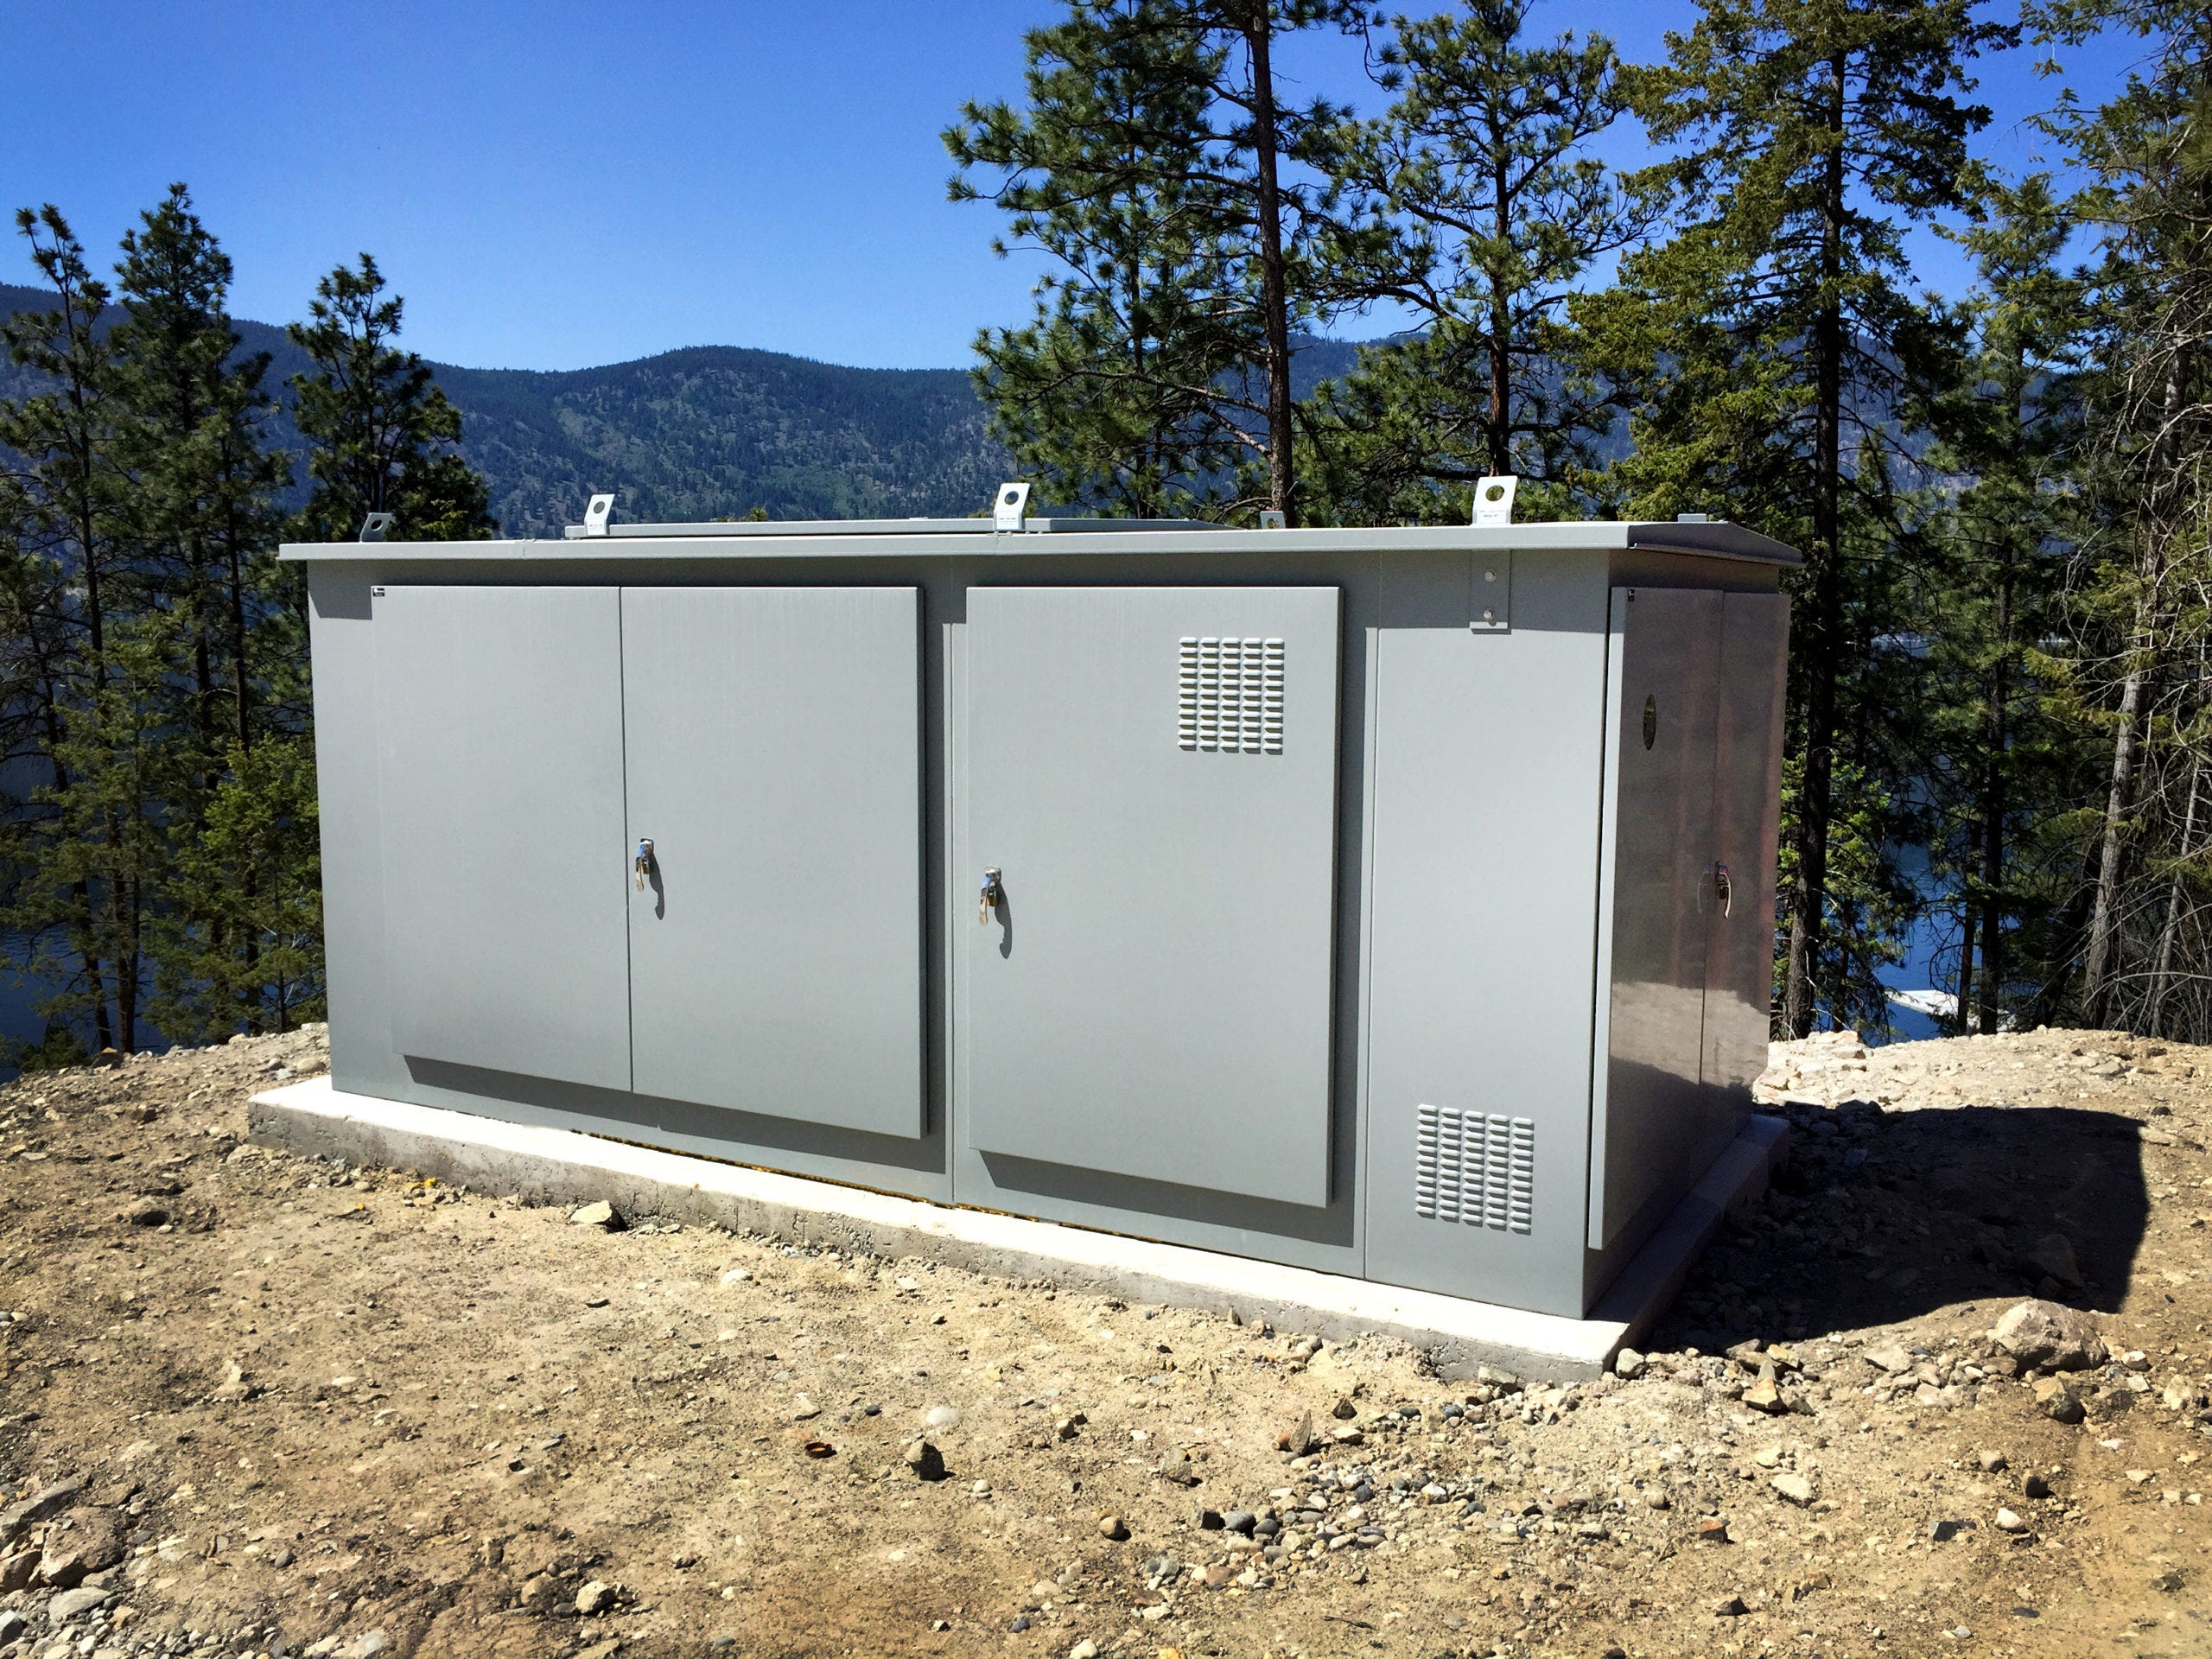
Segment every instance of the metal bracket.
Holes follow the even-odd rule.
[[[994,500],[994,529],[999,531],[1019,531],[1024,528],[1026,508],[1032,486],[1027,481],[1009,481],[999,486]]]
[[[613,493],[593,494],[589,499],[584,517],[583,532],[586,537],[604,537],[607,535],[614,497]]]
[[[364,519],[357,539],[363,543],[385,541],[389,529],[395,521],[396,514],[389,512],[369,512]]]
[[[1510,525],[1512,522],[1513,504],[1517,484],[1517,475],[1490,475],[1478,480],[1475,491],[1472,524],[1478,527]]]
[[[1504,632],[1510,630],[1513,556],[1510,550],[1493,553],[1477,553],[1472,556],[1470,603],[1470,630],[1478,633]]]
[[[1280,530],[1287,527],[1287,514],[1281,510],[1262,510],[1259,516],[1259,527],[1263,530]]]

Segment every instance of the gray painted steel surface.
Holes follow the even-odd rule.
[[[384,888],[388,938],[403,944],[391,973],[393,1040],[408,1054],[622,1090],[632,1087],[623,826],[620,652],[617,593],[609,588],[393,586],[375,596],[376,734],[382,778]]]
[[[966,930],[959,994],[969,1010],[968,1142],[984,1151],[1311,1205],[1327,1200],[1339,601],[1337,590],[1202,587],[975,589],[968,600],[967,842],[972,857],[1002,872],[1003,899]]]
[[[621,644],[628,829],[618,855],[652,841],[647,883],[632,882],[628,915],[633,1086],[641,1093],[909,1138],[923,1130],[919,611],[914,588],[630,588],[621,590]]]
[[[1268,531],[1116,526],[996,532],[966,524],[614,528],[608,537],[522,543],[358,543],[286,550],[308,563],[335,1083],[348,1090],[701,1152],[770,1167],[1580,1317],[1702,1173],[1761,1059],[1787,550],[1727,524],[1621,524]],[[1235,639],[1237,685],[1255,675],[1254,725],[1185,727],[1184,639]],[[661,892],[637,893],[629,863],[636,836],[652,837]],[[987,864],[1001,868],[1006,909],[979,926],[976,891]],[[1649,752],[1631,679],[1667,688]],[[1615,625],[1615,589],[1678,626]],[[1281,672],[1281,752],[1270,748],[1269,672]]]

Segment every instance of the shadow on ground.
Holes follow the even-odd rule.
[[[2115,1311],[2125,1296],[2149,1218],[2139,1122],[2117,1113],[2057,1108],[1974,1107],[1899,1111],[1853,1100],[1834,1108],[1790,1104],[1791,1162],[1759,1211],[1729,1228],[1696,1267],[1681,1298],[1651,1336],[1655,1347],[1719,1350],[1750,1338],[1796,1340],[1835,1331],[1907,1321],[1945,1306],[2040,1295],[2088,1310]]]

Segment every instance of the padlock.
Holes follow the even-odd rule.
[[[641,893],[645,890],[652,865],[654,843],[650,838],[640,838],[637,843],[633,863],[636,890]]]
[[[986,868],[983,875],[979,902],[979,923],[987,925],[991,918],[991,913],[1003,896],[1000,870],[996,866]]]

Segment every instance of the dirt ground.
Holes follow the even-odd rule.
[[[1707,1255],[1634,1379],[1438,1381],[1418,1352],[1375,1338],[1338,1346],[1198,1313],[635,1219],[613,1231],[393,1171],[345,1169],[241,1143],[249,1092],[324,1065],[319,1033],[33,1077],[0,1089],[0,1656],[772,1656],[1548,1655],[2212,1655],[2212,1054],[2079,1032],[1859,1049],[1848,1037],[1780,1048],[1762,1095],[1792,1119],[1795,1157],[1780,1191]],[[2091,1315],[2111,1358],[2060,1383],[2031,1378],[1987,1333],[2010,1306],[2039,1293]]]

